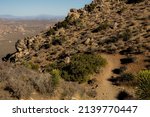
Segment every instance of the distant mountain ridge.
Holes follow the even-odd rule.
[[[30,16],[21,16],[7,15],[0,15],[0,19],[13,20],[53,20],[53,19],[57,20],[55,19],[59,20],[64,18],[66,16],[62,16],[48,15],[44,15]]]

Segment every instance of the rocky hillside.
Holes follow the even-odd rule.
[[[128,4],[122,0],[118,1],[112,0],[94,0],[90,5],[86,5],[83,9],[75,10],[77,9],[71,9],[70,12],[64,21],[57,24],[46,32],[35,36],[30,38],[26,38],[23,40],[19,40],[16,44],[16,52],[8,58],[11,62],[15,62],[19,63],[25,61],[31,61],[35,63],[37,62],[42,68],[49,63],[56,61],[60,59],[65,59],[65,58],[77,53],[87,52],[88,53],[108,53],[112,54],[116,53],[125,54],[141,54],[149,55],[150,48],[149,43],[150,45],[150,29],[149,25],[150,15],[150,1],[146,0],[144,2]]]
[[[57,23],[56,25],[45,32],[35,36],[22,40],[18,40],[16,44],[16,52],[12,54],[8,54],[3,60],[12,62],[16,64],[21,64],[36,70],[40,72],[44,72],[51,71],[54,66],[55,69],[59,69],[60,63],[67,64],[71,63],[71,58],[75,55],[94,54],[98,54],[117,55],[124,57],[126,56],[128,57],[135,56],[143,58],[139,60],[143,60],[150,56],[150,1],[148,0],[95,0],[89,5],[85,5],[84,9],[71,9],[70,12],[64,21]],[[140,69],[149,69],[149,65],[142,67],[142,63],[138,62],[132,66],[141,66],[137,71]],[[72,60],[84,59],[77,56]],[[133,59],[128,59],[129,61],[133,62]],[[125,59],[121,59],[122,65],[124,60]],[[110,70],[114,69],[113,65],[111,69],[107,68]],[[90,84],[94,81],[89,81]],[[109,58],[108,60],[113,61]],[[90,60],[94,60],[93,58]],[[118,62],[118,66],[120,65]],[[131,73],[130,69],[128,69]]]

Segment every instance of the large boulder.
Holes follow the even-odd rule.
[[[20,52],[26,49],[27,49],[27,48],[26,44],[24,40],[18,40],[15,45],[15,47],[18,53],[19,52]]]

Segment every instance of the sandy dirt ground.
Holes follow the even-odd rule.
[[[119,55],[102,55],[102,57],[104,57],[107,61],[108,62],[105,68],[101,70],[100,74],[97,75],[96,78],[98,82],[99,85],[97,89],[98,94],[97,99],[102,100],[115,100],[117,95],[121,89],[122,91],[123,89],[124,88],[113,85],[112,84],[108,79],[112,76],[114,76],[113,72],[112,71],[113,69],[121,67],[120,66],[120,60],[121,56]]]

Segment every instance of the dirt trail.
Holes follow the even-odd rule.
[[[97,99],[100,100],[115,100],[118,93],[121,89],[122,88],[117,86],[111,85],[113,84],[109,81],[107,80],[113,75],[112,71],[113,69],[121,67],[120,66],[120,60],[121,56],[119,55],[102,55],[102,57],[103,57],[107,60],[108,64],[106,66],[100,73],[100,74],[97,75],[96,78],[98,81],[99,87],[96,89],[98,93]]]

